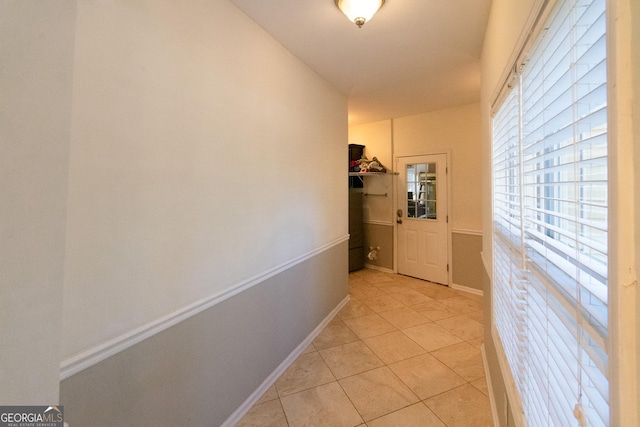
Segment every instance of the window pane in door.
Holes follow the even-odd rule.
[[[436,163],[421,163],[419,164],[411,164],[406,166],[407,199],[406,210],[408,218],[424,219],[433,220],[437,219],[436,172]]]

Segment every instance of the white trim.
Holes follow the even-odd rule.
[[[472,230],[464,229],[452,228],[451,232],[457,234],[464,234],[478,236],[483,236],[483,232],[478,230]]]
[[[263,382],[231,415],[220,427],[233,427],[243,418],[262,396],[277,380],[286,370],[307,348],[329,323],[350,300],[350,296],[348,294],[317,327],[307,336],[305,340],[294,349],[289,355]]]
[[[350,236],[346,235],[318,248],[243,281],[228,289],[219,293],[209,296],[158,319],[115,338],[62,361],[60,369],[60,381],[66,379],[79,372],[92,366],[165,330],[246,290],[262,282],[348,240]]]
[[[492,416],[493,422],[494,427],[500,427],[497,406],[494,393],[489,367],[486,355],[484,342],[481,346],[481,351],[483,363],[485,374],[485,379],[487,386],[488,390]]]
[[[446,195],[447,199],[447,242],[448,250],[447,259],[448,281],[448,286],[453,285],[453,237],[452,233],[453,223],[452,192],[453,188],[452,183],[452,177],[454,169],[451,164],[452,155],[451,153],[452,149],[447,149],[445,152],[446,175],[447,189]]]
[[[510,409],[517,427],[527,427],[527,422],[525,416],[522,402],[512,373],[500,338],[497,329],[493,323],[491,327],[491,332],[495,350],[497,356],[498,362],[503,379],[508,400]]]
[[[638,64],[634,62],[633,51],[637,52],[634,30],[640,28],[640,22],[632,5],[635,1],[609,0],[607,4],[607,64],[609,123],[609,242],[609,337],[610,425],[640,425],[640,390],[637,385],[640,378],[638,353],[640,346],[637,330],[640,313],[638,309],[638,260],[640,223],[638,223],[638,206],[640,184],[636,170],[640,162],[637,147],[638,124],[633,121],[638,114],[635,110],[638,100],[634,98],[634,88],[637,84]]]
[[[365,220],[367,221],[363,221],[363,224],[369,224],[373,225],[386,226],[393,227],[394,225],[394,223],[389,221],[369,220]]]
[[[450,288],[461,291],[477,295],[483,296],[483,290],[473,288],[461,285],[454,284],[452,283],[450,287]]]
[[[386,268],[370,264],[366,264],[365,262],[364,267],[366,268],[388,273],[393,273],[395,272],[391,269]]]
[[[490,279],[491,281],[492,279],[492,268],[491,268],[487,259],[484,255],[484,251],[481,251],[480,254],[483,265],[486,273]]]

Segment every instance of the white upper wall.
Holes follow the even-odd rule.
[[[75,3],[64,0],[15,0],[0,2],[0,156],[0,335],[2,342],[0,352],[0,405],[38,405],[58,403],[60,328],[62,316],[62,302],[65,224],[71,105]]]
[[[347,236],[347,199],[346,176],[347,106],[345,97],[320,78],[226,0],[193,0],[188,2],[160,1],[79,2],[77,13],[64,295],[63,358],[68,358],[132,331],[189,305],[233,289],[238,284]]]
[[[633,22],[633,30],[631,44],[633,63],[632,67],[633,83],[634,90],[633,95],[633,107],[634,114],[632,118],[634,125],[634,145],[635,149],[634,158],[636,167],[634,181],[636,186],[635,201],[635,270],[636,278],[640,271],[640,195],[638,189],[640,189],[640,2],[633,2],[632,0],[631,5],[632,16],[637,17]],[[640,313],[640,286],[636,285],[636,314]],[[636,367],[640,369],[640,350],[636,354]],[[636,344],[640,343],[640,328],[636,328]],[[636,381],[636,396],[640,396],[640,381]],[[640,421],[640,404],[636,409],[636,416]]]
[[[450,152],[450,173],[451,186],[449,193],[452,211],[449,215],[453,229],[480,231],[482,227],[482,218],[481,181],[482,169],[480,161],[481,149],[480,110],[478,104],[470,104],[402,118],[394,119],[394,156],[403,156]]]

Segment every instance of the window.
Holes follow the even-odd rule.
[[[531,426],[609,426],[607,345],[608,341],[607,152],[606,23],[605,0],[562,0],[557,2],[537,37],[517,63],[521,65],[511,80],[511,87],[493,117],[493,201],[494,317],[495,327],[524,411],[522,423]]]
[[[419,164],[409,164],[406,166],[407,202],[406,210],[408,218],[433,219],[437,219],[436,201],[436,163],[423,163]]]

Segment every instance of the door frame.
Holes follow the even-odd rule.
[[[452,261],[452,205],[451,201],[452,197],[451,177],[452,173],[451,162],[451,150],[441,150],[443,151],[424,152],[419,154],[401,155],[393,154],[393,166],[394,170],[393,179],[393,196],[392,200],[393,206],[393,217],[392,221],[394,230],[393,237],[393,267],[394,273],[398,274],[398,226],[396,213],[398,204],[398,184],[399,174],[405,172],[397,170],[398,159],[441,154],[446,155],[446,171],[447,193],[447,214],[448,218],[447,225],[447,247],[448,283],[447,287],[451,287],[452,283],[453,270]]]

